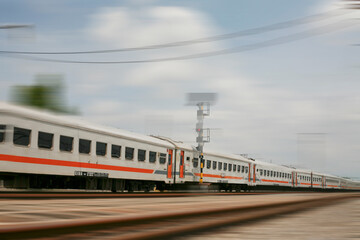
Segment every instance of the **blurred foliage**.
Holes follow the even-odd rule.
[[[70,114],[79,114],[75,108],[70,108],[66,105],[64,95],[64,90],[63,77],[60,75],[46,75],[42,74],[35,76],[35,85],[25,86],[13,86],[11,94],[11,101],[18,104],[22,105],[35,107],[50,110],[56,112]]]

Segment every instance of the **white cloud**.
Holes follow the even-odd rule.
[[[214,32],[209,25],[209,20],[199,12],[188,8],[167,6],[159,6],[157,7],[150,7],[133,9],[124,7],[114,8],[108,8],[104,9],[94,16],[89,31],[96,40],[118,47],[133,47],[145,45],[158,44],[204,37],[212,35]]]

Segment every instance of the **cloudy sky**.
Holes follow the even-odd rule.
[[[205,150],[248,155],[263,161],[311,168],[343,176],[359,177],[360,163],[360,114],[359,47],[353,44],[359,44],[360,31],[359,10],[344,10],[341,1],[323,0],[288,0],[178,1],[153,0],[125,1],[61,1],[43,0],[27,1],[1,0],[0,5],[0,24],[34,24],[34,30],[0,30],[0,51],[37,51],[54,52],[133,48],[199,39],[267,26],[277,23],[285,23],[281,29],[264,28],[256,34],[216,41],[208,41],[186,46],[97,54],[35,56],[53,59],[93,62],[115,62],[163,59],[223,51],[228,54],[191,59],[141,63],[97,64],[44,62],[19,59],[24,55],[10,55],[0,54],[0,101],[9,101],[11,85],[33,85],[36,74],[58,74],[63,76],[66,86],[66,104],[77,107],[84,119],[144,134],[165,135],[194,145],[195,137],[196,107],[186,106],[185,94],[189,92],[218,92],[218,101],[211,109],[211,116],[205,120],[206,127],[213,128],[211,142],[205,146]],[[304,21],[287,23],[297,18]]]

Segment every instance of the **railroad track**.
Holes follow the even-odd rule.
[[[205,196],[220,196],[243,195],[255,195],[276,194],[307,193],[306,191],[298,192],[286,192],[281,192],[221,192],[183,192],[161,193],[157,192],[147,193],[33,193],[29,192],[13,193],[9,193],[5,192],[0,194],[0,199],[78,199],[85,198],[83,199],[94,198],[149,198],[172,197],[182,197]],[[314,192],[307,192],[312,193]]]
[[[156,214],[98,220],[88,220],[61,222],[51,222],[39,225],[34,224],[9,227],[0,229],[0,239],[39,239],[43,238],[50,239],[120,239],[130,240],[151,239],[168,239],[198,232],[211,230],[220,227],[258,220],[311,208],[316,207],[324,206],[353,198],[359,198],[360,194],[357,193],[353,194],[329,194],[319,197],[319,196],[308,199],[281,201],[243,206],[221,207],[217,207],[206,209],[187,211],[179,211],[163,214]]]

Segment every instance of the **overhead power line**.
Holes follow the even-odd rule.
[[[290,35],[284,36],[269,40],[258,43],[250,44],[237,47],[231,48],[215,51],[206,52],[195,54],[172,57],[160,58],[137,60],[113,61],[88,61],[66,60],[46,58],[16,54],[18,55],[8,54],[0,54],[0,56],[7,57],[23,59],[27,60],[47,62],[64,63],[92,64],[126,64],[147,63],[162,62],[195,59],[236,53],[254,50],[277,45],[283,44],[300,40],[308,38],[315,36],[337,31],[350,27],[354,26],[355,24],[350,25],[348,20],[344,20],[337,23],[315,28]]]
[[[46,51],[14,51],[0,50],[0,53],[13,54],[43,55],[57,55],[94,54],[103,53],[126,52],[135,51],[156,49],[176,47],[186,46],[195,44],[218,41],[223,40],[242,37],[273,31],[288,28],[296,25],[300,25],[322,20],[349,13],[349,11],[341,11],[340,12],[341,8],[322,13],[308,16],[292,20],[281,22],[260,27],[243,30],[225,34],[218,35],[202,38],[190,40],[173,42],[169,43],[135,47],[115,49],[96,50],[86,51],[64,51],[60,52]]]

